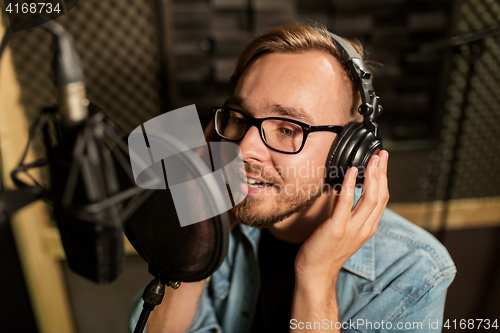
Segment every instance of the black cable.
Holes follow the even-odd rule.
[[[468,65],[469,69],[467,73],[463,100],[456,123],[457,123],[457,129],[455,135],[455,140],[453,144],[450,162],[450,170],[447,176],[447,181],[443,201],[443,209],[441,213],[438,231],[436,233],[436,238],[442,243],[444,243],[447,231],[447,223],[449,212],[450,201],[452,198],[452,193],[458,172],[457,166],[459,159],[459,152],[463,145],[461,140],[464,130],[464,125],[466,117],[466,110],[469,105],[469,93],[472,89],[472,85],[473,77],[476,72],[476,64],[483,54],[484,46],[484,39],[482,40],[475,41],[469,44],[470,52],[468,59]],[[455,48],[456,52],[460,51],[459,47]]]
[[[115,132],[114,125],[101,112],[89,117],[84,128],[77,137],[74,152],[74,159],[71,165],[67,183],[63,194],[64,205],[69,210],[71,206],[71,215],[92,222],[94,215],[127,200],[131,199],[121,213],[120,219],[124,220],[128,217],[151,195],[152,191],[135,186],[117,193],[97,202],[82,206],[71,205],[73,196],[77,190],[75,186],[83,164],[89,155],[94,155],[99,151],[104,151],[115,143],[116,147],[113,151],[123,170],[129,171],[127,159],[125,155],[128,151],[128,147]],[[48,165],[48,159],[42,158],[31,163],[24,163],[32,141],[44,130],[48,130],[49,122],[55,121],[56,112],[55,108],[45,108],[38,117],[29,132],[29,138],[19,163],[11,173],[12,180],[19,187],[27,187],[31,186],[19,178],[19,174],[22,173],[29,177],[34,183],[43,188],[46,194],[50,192],[41,185],[28,173],[30,169]],[[104,124],[103,131],[104,135],[101,140],[95,141],[94,130],[98,124]],[[133,175],[127,172],[127,176],[133,181]],[[45,200],[50,201],[51,196],[44,195]]]
[[[11,177],[16,186],[21,187],[25,187],[30,186],[18,178],[18,173],[22,172],[28,176],[34,183],[43,188],[27,171],[32,168],[36,167],[40,167],[48,164],[48,161],[44,158],[36,161],[29,164],[23,164],[29,150],[30,145],[34,138],[38,136],[47,124],[50,118],[56,110],[53,108],[48,108],[43,110],[35,121],[32,127],[29,132],[28,142],[24,151],[22,155],[19,163],[15,169],[11,173]]]

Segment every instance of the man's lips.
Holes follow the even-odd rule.
[[[246,173],[246,175],[245,173],[246,179],[251,178],[256,180],[264,184],[265,183],[269,184],[274,185],[273,183],[266,181],[262,178],[256,175],[250,174],[251,173]]]
[[[250,184],[247,182],[241,182],[240,185],[240,189],[242,193],[246,193],[246,195],[252,197],[257,196],[264,193],[271,193],[268,191],[270,191],[275,187],[271,185],[262,185]]]
[[[240,189],[243,193],[247,193],[248,196],[256,196],[260,195],[264,193],[271,193],[276,186],[281,186],[279,182],[274,179],[270,179],[266,177],[265,178],[259,175],[253,173],[247,172],[242,171],[241,175],[243,176],[243,180],[240,184]],[[250,178],[261,183],[249,183]]]

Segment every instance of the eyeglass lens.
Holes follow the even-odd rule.
[[[295,152],[299,150],[302,144],[303,138],[303,128],[295,123],[284,120],[272,119],[268,119],[262,122],[262,130],[261,137],[268,145],[274,149],[286,152]],[[218,109],[216,113],[216,122],[218,134],[229,140],[241,140],[245,135],[248,125],[248,120],[244,115],[234,111],[225,109]]]

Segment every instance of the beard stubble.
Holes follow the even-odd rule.
[[[263,229],[268,228],[275,224],[280,222],[310,205],[322,194],[321,188],[322,184],[321,179],[314,182],[299,182],[300,178],[296,178],[296,183],[294,189],[289,193],[282,183],[274,186],[272,195],[275,199],[275,204],[270,208],[266,208],[267,212],[260,208],[265,202],[268,196],[264,195],[257,197],[247,197],[233,209],[237,221],[249,226]],[[253,171],[261,171],[263,170],[254,169],[245,164],[246,171],[250,173]],[[304,186],[307,190],[300,190]],[[268,177],[263,178],[268,181]],[[313,193],[312,188],[316,189]],[[260,172],[259,176],[263,175]]]

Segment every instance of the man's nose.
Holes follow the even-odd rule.
[[[251,126],[246,133],[240,142],[239,145],[244,161],[260,161],[262,162],[269,158],[269,150],[262,140],[259,130],[257,126]]]

